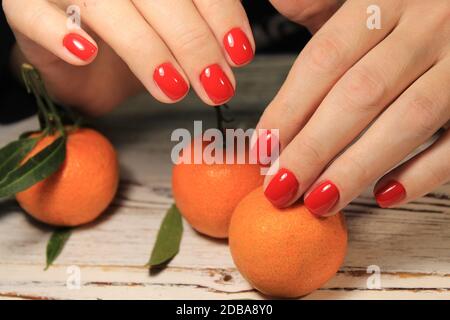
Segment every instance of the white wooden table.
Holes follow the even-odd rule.
[[[192,120],[204,120],[214,126],[214,112],[191,97],[177,106],[159,105],[146,95],[131,100],[110,115],[94,122],[96,127],[110,137],[120,153],[121,171],[121,186],[118,196],[109,210],[99,221],[76,230],[53,267],[44,272],[45,248],[51,229],[28,218],[13,201],[0,201],[0,299],[217,299],[264,298],[251,288],[234,266],[225,241],[210,240],[195,233],[186,223],[180,253],[164,271],[151,275],[145,265],[149,257],[162,217],[172,203],[171,188],[170,134],[173,129],[181,127],[193,128]],[[377,207],[369,190],[347,207],[346,212],[350,236],[348,254],[344,264],[334,279],[304,299],[450,299],[450,186],[446,185],[423,198],[394,210],[384,210]],[[231,105],[239,122],[246,126],[254,125],[260,113],[275,93],[293,60],[287,57],[275,59],[261,58],[243,71],[238,72],[240,89]],[[16,137],[20,132],[36,127],[35,118],[13,125],[0,127],[0,146]],[[369,289],[367,267],[377,265],[381,271],[381,287]],[[72,266],[77,266],[81,276],[81,286],[78,290],[67,286]]]

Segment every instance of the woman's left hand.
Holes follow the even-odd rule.
[[[370,29],[367,24],[374,1],[348,0],[320,29],[301,53],[279,93],[263,114],[257,129],[280,129],[281,154],[279,160],[279,170],[265,179],[265,195],[277,207],[287,207],[304,195],[306,205],[316,216],[327,216],[339,211],[371,184],[381,177],[374,189],[378,204],[383,208],[405,203],[421,196],[450,180],[450,129],[446,131],[433,145],[413,158],[398,166],[409,154],[428,139],[450,120],[450,2],[446,0],[421,1],[417,0],[376,0],[381,16],[381,28]]]

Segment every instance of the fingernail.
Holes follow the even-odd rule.
[[[225,48],[229,56],[233,62],[237,65],[242,65],[247,63],[253,59],[254,55],[253,49],[249,40],[246,34],[239,28],[233,28],[224,36],[223,43]]]
[[[280,145],[279,140],[277,135],[272,134],[271,130],[264,130],[266,131],[259,135],[255,144],[253,148],[256,155],[257,163],[262,166],[269,166],[272,160],[272,156],[278,156],[274,154],[276,152],[275,148],[278,147],[278,153],[279,155]],[[263,147],[265,144],[265,148]]]
[[[155,69],[153,77],[154,77],[154,80],[158,86],[168,97],[174,101],[176,101],[180,99],[186,95],[189,89],[188,85],[182,76],[175,68],[171,63],[163,63]]]
[[[375,197],[377,202],[381,208],[387,208],[393,205],[402,201],[406,196],[406,191],[403,185],[396,181],[392,180],[382,187],[378,189],[375,193]]]
[[[290,203],[297,193],[299,184],[294,174],[290,171],[286,169],[282,168],[277,173],[272,179],[268,185],[264,193],[266,197],[271,203],[277,207],[283,207]]]
[[[75,33],[70,33],[65,36],[63,40],[63,46],[70,52],[79,58],[84,61],[90,60],[94,56],[97,51],[97,47],[92,43],[80,35]]]
[[[224,103],[230,99],[234,94],[234,89],[230,81],[227,76],[222,69],[218,64],[213,64],[204,69],[200,76],[200,80],[207,94],[212,101],[216,104],[220,104]]]
[[[335,205],[339,198],[339,191],[335,184],[330,181],[325,181],[318,186],[306,197],[304,201],[305,205],[314,215],[318,216],[322,216],[328,213],[331,208]]]

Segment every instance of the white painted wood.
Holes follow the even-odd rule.
[[[234,267],[226,242],[209,239],[196,233],[186,223],[180,253],[164,271],[151,275],[145,265],[149,257],[162,217],[173,201],[171,195],[170,133],[176,128],[183,127],[192,128],[192,120],[205,120],[208,125],[214,125],[214,111],[192,97],[175,106],[157,104],[147,96],[139,96],[106,117],[91,123],[111,139],[119,151],[122,171],[120,191],[110,209],[97,222],[76,230],[53,267],[44,272],[45,248],[52,229],[29,219],[12,200],[0,202],[0,299],[215,299],[266,298],[253,290]],[[369,189],[345,209],[350,235],[348,255],[338,275],[321,289],[309,295],[306,299],[450,299],[450,185],[445,185],[423,198],[394,210],[385,210],[377,208]],[[239,71],[239,82],[245,90],[238,90],[238,97],[231,104],[235,117],[242,126],[254,126],[260,112],[275,93],[288,69],[291,59],[266,59],[262,58],[244,71]],[[0,127],[0,146],[18,136],[20,132],[36,128],[36,119],[30,119],[13,125]],[[80,290],[69,290],[66,286],[68,266],[80,267],[82,284]],[[365,271],[370,264],[381,268],[381,289],[367,289],[367,280],[370,275]],[[260,77],[262,64],[266,73],[274,77]]]

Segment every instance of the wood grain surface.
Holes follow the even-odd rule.
[[[262,299],[267,298],[254,291],[234,267],[226,242],[209,239],[198,234],[186,224],[180,252],[164,271],[150,273],[146,265],[163,215],[173,202],[171,194],[171,167],[170,152],[174,142],[170,142],[170,133],[177,128],[193,129],[193,120],[204,120],[206,127],[215,125],[214,110],[203,105],[192,95],[185,101],[176,105],[160,105],[146,94],[129,101],[108,116],[89,122],[111,139],[119,151],[121,167],[121,185],[116,199],[108,211],[95,223],[76,229],[53,267],[45,272],[45,248],[52,229],[34,221],[24,214],[13,200],[0,201],[0,299],[238,299],[243,298]],[[324,286],[303,299],[450,299],[450,185],[445,185],[424,197],[402,207],[388,210],[378,208],[369,189],[345,209],[350,237],[347,257],[339,273]],[[254,126],[262,110],[273,97],[283,80],[292,62],[292,57],[266,58],[262,57],[247,68],[237,71],[239,87],[236,98],[230,103],[236,123],[242,127]],[[21,131],[37,128],[36,119],[29,119],[13,125],[0,127],[0,146],[16,137]],[[67,285],[72,265],[80,269],[81,287],[74,289]],[[368,283],[372,275],[366,269],[374,264],[381,270],[380,287],[372,288]]]

